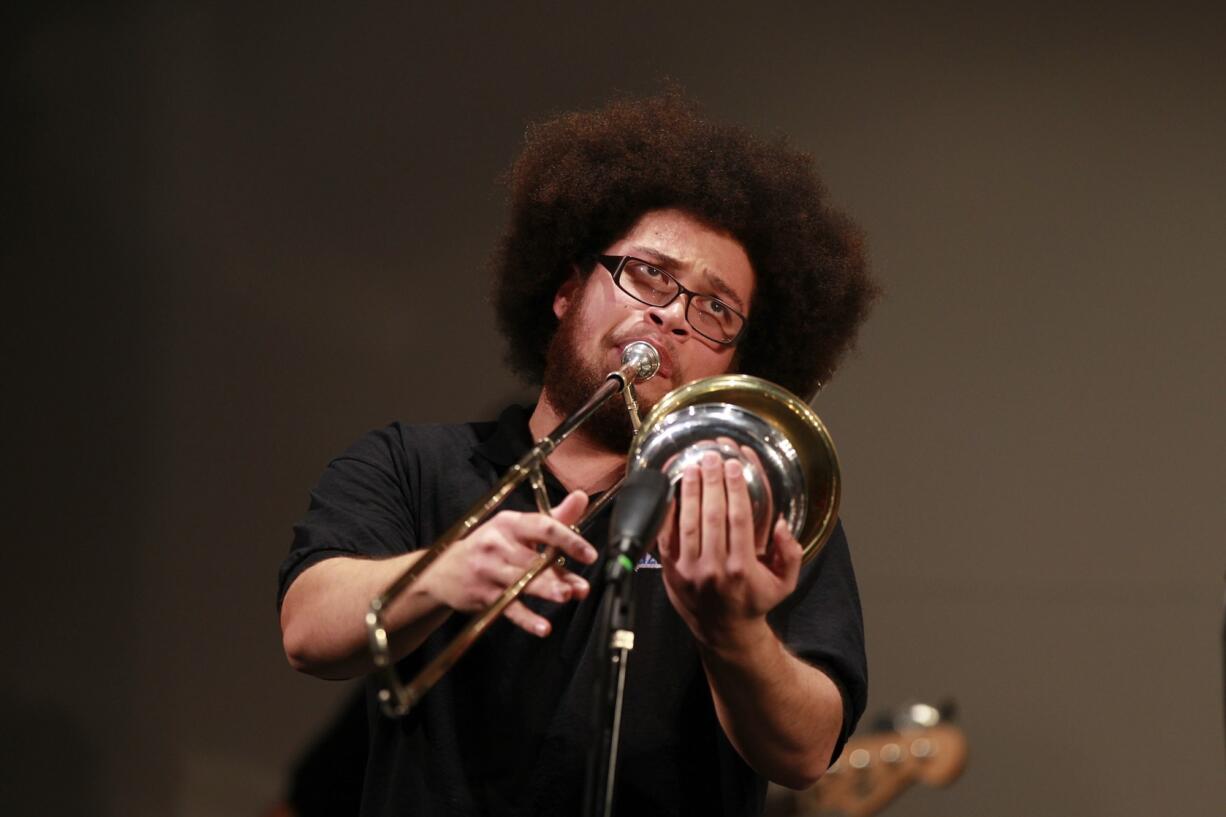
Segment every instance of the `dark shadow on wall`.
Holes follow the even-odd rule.
[[[148,540],[149,490],[156,351],[150,347],[150,323],[156,312],[159,273],[149,239],[146,53],[131,14],[136,4],[18,3],[6,9],[2,87],[6,116],[4,210],[0,263],[6,271],[2,328],[7,353],[4,421],[8,538],[0,588],[10,633],[0,699],[0,728],[6,750],[0,781],[3,814],[112,814],[130,789],[154,800],[164,797],[169,755],[150,748],[151,724],[134,714],[148,684],[134,668],[142,620],[138,601]]]
[[[104,749],[88,736],[69,711],[49,702],[27,703],[6,695],[0,702],[0,734],[4,735],[7,759],[0,767],[0,812],[10,815],[42,814],[111,816],[116,813],[108,806],[104,793]]]

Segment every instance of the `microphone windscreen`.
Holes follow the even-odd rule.
[[[616,499],[611,521],[610,542],[616,544],[631,541],[635,550],[641,550],[654,539],[665,517],[671,495],[670,480],[662,472],[652,469],[638,469],[628,476]]]

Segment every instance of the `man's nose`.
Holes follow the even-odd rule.
[[[652,322],[666,332],[674,335],[683,336],[690,334],[690,328],[685,316],[686,308],[686,297],[682,294],[669,304],[665,306],[652,306],[648,308],[648,315]]]

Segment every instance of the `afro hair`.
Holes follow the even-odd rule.
[[[861,231],[843,214],[829,206],[812,158],[780,139],[763,140],[738,127],[711,123],[675,88],[654,97],[620,99],[594,111],[566,114],[528,128],[524,149],[509,171],[510,219],[493,260],[495,305],[500,329],[508,341],[508,363],[529,381],[541,381],[547,345],[558,324],[551,307],[556,291],[577,265],[589,274],[595,256],[626,233],[645,212],[675,207],[737,240],[746,251],[755,274],[755,291],[745,332],[739,343],[735,366],[740,371],[773,381],[804,397],[811,397],[829,378],[849,348],[879,291],[867,272]]]

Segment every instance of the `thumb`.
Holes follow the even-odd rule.
[[[560,503],[552,509],[551,514],[556,520],[568,526],[577,523],[581,518],[588,505],[588,495],[582,491],[577,490],[572,492]]]
[[[781,578],[792,580],[793,575],[798,574],[803,555],[803,548],[791,533],[790,529],[785,520],[781,516],[775,526],[772,537],[774,546],[770,566],[771,571]]]

